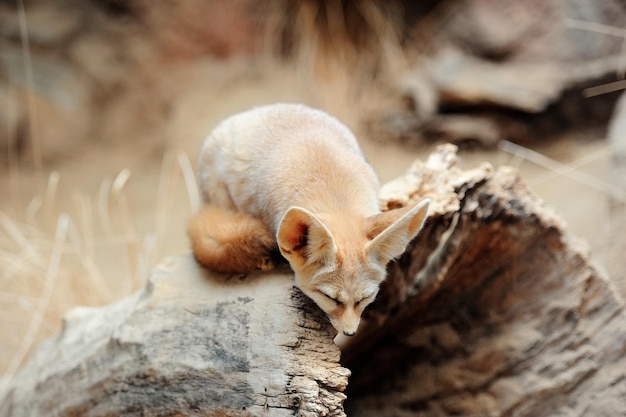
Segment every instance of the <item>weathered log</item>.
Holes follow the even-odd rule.
[[[293,287],[293,275],[288,271],[256,276],[223,278],[202,270],[191,255],[167,260],[153,272],[146,288],[130,298],[102,308],[75,309],[65,320],[63,330],[43,344],[26,366],[0,395],[0,416],[166,416],[179,415],[226,416],[287,415],[316,416],[344,416],[342,404],[349,371],[338,364],[339,348],[331,342],[335,332],[314,304]]]
[[[352,370],[346,407],[348,415],[369,416],[606,416],[626,415],[626,312],[610,283],[591,266],[587,256],[566,233],[564,224],[528,190],[511,169],[495,170],[487,165],[471,171],[457,169],[453,147],[443,147],[424,164],[417,162],[404,178],[387,185],[383,198],[387,206],[401,205],[426,195],[435,196],[432,214],[420,237],[400,260],[389,268],[389,276],[376,305],[370,310],[368,323],[344,350],[342,364]]]
[[[0,414],[10,416],[198,415],[219,416],[344,415],[343,399],[348,416],[553,416],[626,416],[626,314],[623,303],[614,293],[609,282],[591,266],[586,254],[568,237],[562,222],[508,169],[495,170],[487,164],[466,172],[458,168],[454,146],[439,147],[426,162],[416,162],[405,176],[383,187],[383,205],[389,209],[426,197],[432,198],[431,215],[423,231],[403,256],[389,267],[389,276],[357,335],[344,346],[340,365],[338,348],[331,341],[335,333],[320,310],[294,287],[291,273],[285,268],[275,273],[226,278],[200,270],[190,256],[168,260],[152,274],[149,285],[135,296],[104,308],[76,310],[67,318],[62,332],[45,343],[17,376],[0,393]]]

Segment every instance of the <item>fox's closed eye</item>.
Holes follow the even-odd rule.
[[[342,302],[335,298],[325,293],[320,291],[320,293],[330,300],[334,302],[338,306],[342,304]]]
[[[355,306],[359,306],[361,304],[366,302],[371,299],[375,296],[375,294],[371,294],[371,295],[366,296],[355,302]]]

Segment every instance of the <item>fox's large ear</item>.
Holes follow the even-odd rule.
[[[298,265],[317,263],[329,263],[333,261],[337,250],[334,240],[329,230],[318,217],[306,209],[299,207],[291,207],[284,215],[279,225],[277,235],[277,242],[282,255],[291,263],[295,263]]]
[[[406,247],[410,242],[418,233],[422,227],[428,212],[430,199],[425,199],[416,205],[411,207],[401,208],[378,214],[367,219],[368,225],[368,236],[371,240],[366,248],[366,254],[374,259],[382,265],[386,264],[391,260],[399,256],[405,251]]]

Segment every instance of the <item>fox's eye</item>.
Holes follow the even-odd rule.
[[[338,305],[338,306],[342,304],[342,302],[334,298],[330,297],[327,297],[331,300],[337,305]]]
[[[360,304],[365,302],[367,300],[373,297],[375,295],[368,295],[355,302],[355,306],[359,306]]]
[[[327,298],[332,301],[338,306],[342,304],[342,302],[337,299],[332,297],[327,294],[322,292],[323,295]]]

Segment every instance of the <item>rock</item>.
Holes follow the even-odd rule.
[[[89,76],[103,88],[111,88],[123,81],[125,73],[125,65],[128,60],[123,56],[123,52],[118,49],[112,41],[112,39],[102,34],[89,33],[82,36],[74,41],[71,46],[69,52],[72,58],[84,71]]]
[[[475,144],[479,144],[486,147],[493,147],[502,139],[500,130],[496,123],[490,118],[472,115],[442,115],[429,121],[423,127],[424,135],[435,140],[457,144],[463,144],[468,143]]]
[[[65,1],[64,4],[45,2],[27,4],[25,11],[27,33],[29,42],[40,45],[53,46],[59,46],[80,29],[84,19],[82,14],[83,8],[79,2]],[[20,17],[16,7],[7,8],[3,7],[0,11],[0,34],[7,38],[22,41],[22,36],[20,24]]]
[[[495,3],[472,0],[463,0],[441,4],[432,12],[426,11],[424,16],[412,16],[406,22],[418,22],[409,31],[413,32],[412,42],[407,42],[406,49],[419,57],[403,77],[395,77],[396,104],[374,113],[368,124],[376,126],[377,136],[401,139],[416,137],[427,141],[437,138],[439,131],[429,132],[426,127],[430,122],[420,110],[406,109],[406,101],[419,103],[434,90],[439,107],[433,118],[451,113],[491,117],[501,136],[517,142],[530,142],[568,130],[574,131],[583,128],[604,128],[616,98],[615,94],[604,94],[590,99],[583,96],[582,91],[588,88],[602,86],[623,77],[624,67],[622,55],[622,22],[626,17],[626,11],[620,1],[592,2],[585,0],[560,0],[549,2],[525,2],[517,0],[506,0]],[[418,89],[407,90],[406,85],[411,83],[411,77]],[[470,127],[462,136],[472,136],[474,126]],[[423,79],[431,80],[432,86],[424,87]]]
[[[12,88],[14,100],[10,100],[18,107],[21,103],[25,129],[21,138],[24,142],[23,147],[35,149],[34,152],[49,160],[75,150],[89,135],[93,115],[92,108],[92,87],[89,81],[69,63],[50,55],[38,54],[31,57],[30,61],[25,61],[21,49],[8,47],[0,50],[0,64]],[[30,63],[27,70],[26,62]]]
[[[548,63],[519,63],[507,65],[499,63],[493,63],[479,59],[452,49],[443,49],[429,62],[429,71],[442,100],[450,105],[493,105],[511,108],[528,112],[538,112],[545,110],[547,106],[558,98],[567,80],[559,66]]]

